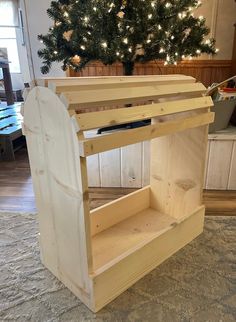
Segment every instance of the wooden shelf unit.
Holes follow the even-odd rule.
[[[41,255],[44,265],[95,313],[162,262],[187,244],[203,231],[205,208],[202,203],[202,193],[207,146],[208,126],[214,119],[214,113],[209,112],[213,103],[211,98],[203,96],[205,87],[190,77],[179,75],[166,76],[132,77],[108,77],[80,79],[58,79],[37,81],[43,86],[36,87],[29,93],[24,109],[24,132],[26,136],[39,217]],[[86,158],[91,155],[144,141],[151,140],[151,164],[150,185],[131,194],[92,211],[89,210],[87,169]],[[109,133],[100,136],[86,137],[86,132],[99,127],[138,121],[152,118],[152,124],[141,128]],[[113,110],[92,111],[103,105],[110,108],[114,106],[120,107]],[[136,106],[124,109],[125,105],[131,103]],[[82,109],[90,113],[76,113]]]

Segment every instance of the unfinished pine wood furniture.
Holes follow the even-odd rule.
[[[146,141],[94,155],[87,157],[88,181],[89,187],[112,187],[135,188],[140,188],[150,184],[150,141]],[[205,185],[206,189],[236,190],[236,181],[234,171],[235,153],[234,142],[236,138],[236,134],[232,128],[227,131],[227,135],[224,133],[213,134],[208,137],[208,149],[211,153],[210,157],[207,157]],[[106,77],[74,78],[48,78],[36,80],[38,85],[49,87],[51,90],[59,95],[64,92],[99,89],[100,88],[113,88],[119,84],[119,88],[127,87],[131,87],[135,84],[146,86],[158,84],[165,84],[166,80],[171,78],[167,75],[157,77],[151,76],[135,76],[127,79],[127,77]],[[181,75],[172,75],[170,82],[180,82],[191,83],[196,82],[194,78]],[[97,130],[91,130],[90,135],[96,135]],[[226,152],[224,154],[220,153],[221,149]]]
[[[36,87],[29,93],[24,109],[24,132],[26,136],[39,217],[41,255],[44,265],[95,313],[166,259],[199,235],[203,229],[205,208],[202,203],[202,193],[207,145],[208,125],[214,118],[214,113],[209,112],[213,102],[210,97],[202,97],[206,87],[192,80],[187,83],[182,75],[179,80],[170,76],[163,77],[155,76],[152,84],[139,86],[136,82],[131,86],[120,88],[118,79],[111,88],[101,86],[97,89],[80,89],[58,93],[60,97],[48,88]],[[92,211],[89,208],[89,202],[86,157],[124,146],[135,144],[145,140],[151,140],[151,160],[150,185],[138,191]],[[89,136],[86,131],[103,126],[141,120],[152,118],[152,125],[141,128],[115,132],[96,137]],[[131,103],[134,107],[80,114],[74,112],[82,106],[88,109],[102,105],[123,105]],[[98,83],[104,83],[101,78]],[[141,102],[142,106],[135,106]]]

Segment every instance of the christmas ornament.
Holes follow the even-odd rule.
[[[142,45],[138,45],[137,44],[136,49],[135,55],[138,56],[143,56],[145,53],[144,49]]]
[[[116,15],[120,18],[123,19],[125,14],[123,11],[121,11]]]
[[[69,31],[63,33],[63,38],[67,40],[69,42],[73,33],[73,30],[69,30]]]
[[[76,55],[75,56],[71,58],[71,62],[74,64],[79,64],[81,60],[80,56]]]

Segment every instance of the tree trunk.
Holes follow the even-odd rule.
[[[126,62],[123,62],[123,74],[126,76],[132,76],[134,71],[134,62],[130,61]]]

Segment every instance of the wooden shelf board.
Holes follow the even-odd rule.
[[[92,238],[93,260],[93,265],[94,271],[109,263],[111,264],[120,260],[151,241],[177,224],[176,219],[167,215],[161,213],[151,208],[144,209],[136,214],[96,235]]]

